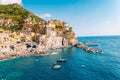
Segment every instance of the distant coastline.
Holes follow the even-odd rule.
[[[119,37],[120,35],[96,35],[92,36],[76,36],[79,37],[84,37],[82,38],[87,37]]]

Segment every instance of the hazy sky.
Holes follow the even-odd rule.
[[[22,0],[22,2],[23,7],[42,17],[42,18],[49,19],[59,19],[63,21],[68,22],[73,28],[73,29],[77,35],[78,36],[88,36],[105,35],[120,35],[120,0]],[[2,1],[4,0],[0,0],[0,2]]]

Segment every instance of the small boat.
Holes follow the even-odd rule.
[[[87,67],[85,65],[81,65],[82,69],[83,68]]]
[[[59,70],[61,67],[61,65],[59,65],[55,64],[53,67],[54,70]]]
[[[86,43],[85,44],[85,45],[90,46],[97,46],[101,45],[97,42],[88,42]]]
[[[67,60],[68,59],[61,58],[56,60],[58,61],[56,62],[66,62]]]
[[[50,55],[54,55],[59,53],[58,52],[51,52]]]

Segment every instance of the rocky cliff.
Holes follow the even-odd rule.
[[[19,5],[15,4],[11,4],[9,5],[0,5],[0,59],[4,59],[18,56],[22,56],[37,55],[43,53],[45,53],[51,49],[62,48],[66,47],[73,46],[76,44],[77,44],[77,39],[74,32],[72,31],[72,27],[68,24],[59,20],[52,20],[46,21],[38,17],[25,9]]]

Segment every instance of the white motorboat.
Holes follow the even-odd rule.
[[[58,52],[51,52],[50,55],[54,55],[59,53]]]
[[[68,59],[61,58],[56,60],[58,61],[56,62],[66,62],[67,60]]]
[[[61,65],[59,65],[55,64],[53,67],[54,70],[59,70],[61,67]]]
[[[86,43],[85,44],[85,45],[90,46],[97,46],[101,45],[97,42],[88,42]]]

